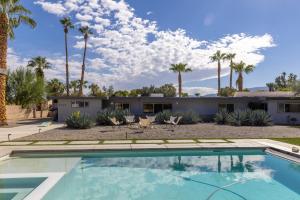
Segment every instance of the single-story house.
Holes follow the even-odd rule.
[[[96,117],[97,113],[103,109],[110,108],[129,110],[131,114],[139,116],[148,115],[153,115],[164,110],[169,110],[173,112],[183,112],[192,111],[197,113],[204,118],[213,116],[221,109],[227,109],[227,111],[232,112],[236,110],[255,109],[262,109],[266,111],[271,115],[274,122],[278,124],[300,123],[300,97],[290,92],[238,92],[232,97],[162,97],[158,96],[140,97],[112,97],[108,98],[94,97],[58,97],[53,99],[58,111],[58,121],[63,122],[73,111],[79,111],[92,117]]]

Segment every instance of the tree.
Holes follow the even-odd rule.
[[[44,69],[48,69],[52,67],[50,63],[49,63],[45,57],[37,56],[39,57],[35,57],[30,60],[29,61],[27,67],[35,68],[34,69],[37,77],[39,77],[43,79],[44,77]]]
[[[113,96],[122,97],[128,97],[129,96],[129,92],[126,90],[118,90],[120,91],[116,91]]]
[[[0,126],[7,124],[6,119],[7,121],[6,112],[6,81],[7,77],[6,73],[7,69],[7,57],[8,39],[14,39],[15,35],[13,30],[19,26],[19,25],[24,24],[28,25],[33,28],[36,26],[36,22],[28,16],[32,13],[20,4],[20,0],[1,0],[0,3]]]
[[[164,94],[165,97],[175,97],[176,95],[176,88],[172,85],[174,84],[166,84],[162,85],[159,89],[158,87],[158,93],[160,93]]]
[[[35,73],[33,73],[30,69],[21,67],[10,73],[9,74],[8,80],[8,84],[10,88],[10,94],[12,103],[17,104],[15,105],[20,105],[24,108],[29,108],[34,105],[39,103],[44,99],[45,93],[44,83],[43,79],[37,77]]]
[[[277,86],[275,83],[266,83],[266,85],[268,88],[269,92],[275,91]]]
[[[187,68],[187,64],[179,63],[177,64],[172,64],[170,70],[176,73],[178,73],[178,83],[179,97],[183,96],[182,95],[182,78],[181,73],[190,72],[193,70],[191,68]]]
[[[228,87],[224,87],[226,88],[221,88],[220,92],[220,96],[229,97],[234,96],[234,95],[236,91],[236,89]]]
[[[295,95],[300,95],[300,80],[296,80],[298,81],[295,81],[292,87],[292,91],[295,92]]]
[[[70,18],[69,17],[65,17],[61,19],[60,22],[62,24],[64,31],[65,48],[66,64],[66,84],[67,96],[71,95],[70,94],[69,89],[69,74],[68,57],[68,46],[67,37],[69,30],[69,29],[73,29],[74,27],[74,25],[72,23]]]
[[[225,60],[226,60],[226,55],[225,53],[221,53],[221,51],[219,50],[214,54],[210,57],[210,58],[212,62],[217,62],[218,64],[218,69],[217,67],[218,75],[218,95],[219,95],[221,87],[221,62]]]
[[[71,89],[73,90],[72,95],[73,96],[80,96],[79,92],[81,87],[81,82],[80,80],[74,80],[70,82],[70,89]],[[87,88],[87,83],[89,82],[85,81],[83,83],[83,87],[82,85],[83,88]]]
[[[49,96],[62,96],[64,94],[65,86],[62,82],[55,78],[56,79],[53,79],[47,82],[46,89],[48,97]]]
[[[79,30],[83,36],[84,38],[84,51],[83,56],[82,69],[80,82],[79,95],[80,96],[84,95],[83,94],[84,77],[85,69],[86,52],[87,50],[87,42],[89,37],[92,33],[91,29],[87,26],[82,26],[84,27],[80,27]]]
[[[98,96],[98,95],[101,91],[99,86],[97,84],[93,83],[90,85],[89,86],[90,92],[90,96]]]
[[[242,61],[239,63],[235,63],[233,64],[233,68],[236,73],[238,73],[238,80],[237,78],[236,84],[237,86],[239,91],[243,91],[243,73],[249,74],[249,73],[253,72],[253,71],[255,68],[255,66],[251,65],[247,65]]]
[[[104,85],[102,89],[104,91],[105,95],[105,96],[110,97],[114,95],[114,89],[112,85],[110,85],[107,89]]]
[[[233,85],[232,87],[233,72],[233,62],[234,64],[233,59],[235,58],[236,54],[234,53],[230,53],[226,54],[226,59],[230,61],[230,86],[229,86],[232,90]]]

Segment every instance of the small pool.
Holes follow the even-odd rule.
[[[300,200],[300,165],[267,153],[262,150],[257,150],[191,150],[169,151],[121,151],[80,154],[76,153],[58,154],[21,154],[14,158],[0,163],[0,173],[64,173],[61,177],[47,189],[42,199],[47,200],[89,200],[95,199],[100,200],[104,199],[113,200],[207,200]],[[0,199],[14,199],[7,194],[8,196]]]

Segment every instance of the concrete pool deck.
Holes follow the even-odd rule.
[[[292,152],[292,147],[296,147],[300,148],[299,146],[289,144],[268,139],[233,139],[225,140],[219,139],[203,140],[203,142],[199,142],[203,139],[197,139],[193,140],[184,141],[180,140],[174,140],[170,143],[166,140],[147,140],[149,141],[141,140],[120,140],[108,141],[108,143],[105,141],[57,141],[54,144],[53,141],[45,142],[26,142],[28,143],[20,142],[0,142],[0,158],[6,156],[13,154],[13,153],[40,152],[50,153],[55,152],[74,151],[78,152],[83,151],[90,151],[113,150],[139,150],[143,149],[147,150],[154,149],[160,149],[164,150],[171,149],[218,149],[229,149],[262,148],[271,148],[288,154],[296,157],[300,158],[300,153],[296,153]]]

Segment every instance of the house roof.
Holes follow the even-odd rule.
[[[288,92],[276,91],[272,92],[266,91],[259,91],[255,92],[236,92],[234,96],[235,97],[257,97],[274,98],[292,98],[297,97],[295,93],[293,92]]]

